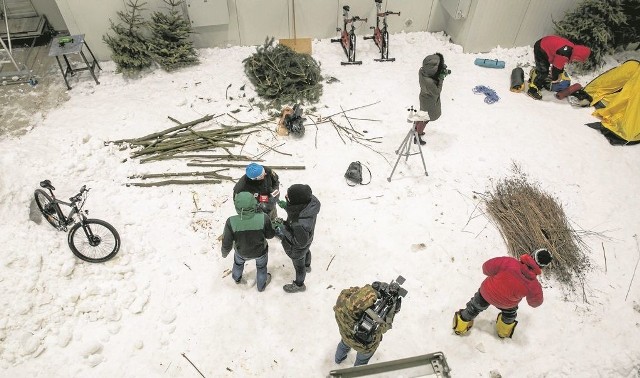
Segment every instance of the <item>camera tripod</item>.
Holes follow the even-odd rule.
[[[428,117],[421,117],[415,114],[416,110],[412,106],[408,109],[409,114],[407,121],[411,123],[411,128],[405,137],[398,149],[395,151],[398,157],[389,177],[386,179],[389,183],[393,175],[401,158],[404,156],[406,161],[408,161],[409,156],[414,155],[419,153],[424,167],[425,176],[428,176],[426,165],[422,151],[421,145],[419,142],[420,139],[415,125],[419,122],[425,122],[429,120]],[[410,152],[412,140],[416,142],[418,148],[418,152]]]

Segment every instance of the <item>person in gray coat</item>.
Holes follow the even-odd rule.
[[[421,145],[427,144],[422,140],[421,136],[425,134],[424,130],[428,122],[437,120],[441,114],[441,101],[440,97],[444,79],[450,72],[444,62],[444,57],[439,53],[435,53],[424,58],[421,68],[419,70],[419,75],[420,93],[419,97],[420,105],[420,112],[424,112],[428,113],[428,120],[415,122],[415,128],[418,133],[418,138]],[[418,143],[418,140],[414,140],[414,143]]]
[[[304,283],[307,273],[311,271],[311,255],[310,246],[313,240],[317,216],[320,210],[321,205],[319,200],[313,195],[310,186],[303,184],[295,184],[287,189],[286,201],[278,201],[280,207],[284,208],[287,213],[287,220],[280,224],[276,224],[276,233],[281,239],[282,245],[285,252],[291,259],[295,270],[295,280],[291,283],[283,286],[284,291],[288,293],[293,293],[305,291],[306,287]]]

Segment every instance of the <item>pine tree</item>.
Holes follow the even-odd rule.
[[[581,65],[584,69],[591,69],[600,64],[604,55],[613,52],[616,46],[616,42],[614,37],[615,31],[627,23],[627,17],[624,12],[621,0],[584,0],[574,11],[568,12],[562,20],[558,22],[554,22],[556,34],[570,40],[575,43],[587,46],[591,48],[591,54],[588,61]]]
[[[166,4],[170,6],[170,12],[167,14],[160,12],[154,12],[150,26],[152,33],[149,43],[151,53],[155,61],[166,71],[170,71],[185,66],[196,64],[198,63],[197,55],[192,42],[188,36],[193,32],[189,23],[177,9],[183,2],[183,0],[163,0]]]
[[[133,74],[151,66],[153,62],[149,54],[147,41],[142,32],[145,22],[140,14],[144,10],[143,6],[147,3],[139,3],[139,0],[128,0],[127,5],[128,12],[117,11],[121,23],[116,24],[110,19],[111,28],[115,34],[115,37],[108,34],[103,36],[103,39],[112,50],[112,58],[117,66],[117,72],[122,72],[126,74]]]

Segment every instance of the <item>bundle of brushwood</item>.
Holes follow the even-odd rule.
[[[582,241],[582,236],[593,233],[572,228],[561,205],[551,196],[543,191],[538,185],[529,183],[525,174],[521,172],[520,168],[514,165],[515,176],[497,181],[491,192],[486,193],[483,197],[487,211],[491,216],[490,220],[495,223],[507,245],[510,256],[517,257],[540,248],[546,248],[554,255],[554,261],[542,271],[555,278],[566,287],[574,291],[578,284],[583,284],[585,271],[590,265],[586,255],[590,248]]]
[[[139,158],[141,163],[153,161],[184,157],[184,153],[191,153],[201,151],[208,151],[220,148],[227,152],[228,160],[241,160],[229,151],[230,147],[238,146],[244,144],[234,139],[239,137],[260,131],[259,126],[271,121],[270,119],[240,126],[228,126],[216,129],[195,131],[193,127],[197,124],[214,119],[210,114],[199,119],[186,123],[180,123],[176,121],[179,125],[162,131],[137,138],[117,140],[110,142],[118,145],[127,144],[133,148],[131,158]]]
[[[310,55],[298,53],[286,46],[278,44],[274,46],[274,39],[270,38],[263,46],[259,46],[254,54],[243,61],[245,73],[255,88],[257,94],[268,102],[264,104],[257,104],[261,108],[281,109],[283,105],[299,103],[308,104],[318,102],[322,92],[322,79],[320,65]]]

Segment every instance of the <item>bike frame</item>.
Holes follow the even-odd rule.
[[[389,34],[387,30],[387,15],[400,15],[400,12],[393,12],[389,11],[381,12],[381,0],[376,0],[377,11],[376,18],[376,26],[370,28],[374,30],[374,35],[364,37],[365,40],[369,39],[373,39],[376,46],[378,47],[381,54],[381,59],[375,59],[373,60],[383,62],[386,61],[395,61],[395,58],[388,58],[388,46]],[[382,19],[382,30],[380,27],[380,19]]]
[[[86,218],[85,214],[82,212],[82,208],[86,199],[86,195],[82,201],[82,205],[78,206],[78,201],[73,201],[74,198],[78,198],[78,194],[70,199],[70,202],[63,201],[56,198],[54,192],[50,188],[46,188],[51,196],[56,212],[63,224],[61,226],[63,231],[67,231],[67,227],[75,223],[74,217],[77,216],[79,222],[83,223],[83,228],[88,237],[92,235],[90,229],[87,234],[87,228],[84,226]],[[64,205],[71,208],[69,214],[65,216],[60,205]],[[80,195],[84,195],[85,191],[81,191]]]
[[[357,16],[349,18],[348,14],[349,14],[350,7],[346,5],[343,8],[343,28],[337,28],[336,31],[341,31],[341,37],[336,39],[331,39],[331,42],[340,42],[344,52],[347,57],[347,62],[341,62],[342,65],[358,64],[362,64],[362,61],[356,61],[356,45],[355,22],[360,21],[367,22],[367,18],[363,19]],[[348,25],[351,24],[351,29],[347,32]]]

